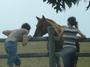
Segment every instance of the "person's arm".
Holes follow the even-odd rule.
[[[6,30],[2,32],[2,33],[7,36],[13,31],[10,30]]]
[[[86,37],[79,29],[78,31],[79,35],[83,38],[87,38]]]
[[[27,45],[27,44],[29,41],[29,37],[30,39],[29,35],[28,37],[29,31],[25,29],[21,29],[22,31],[23,36],[22,40],[22,44],[23,46]]]
[[[23,35],[22,45],[24,46],[28,44],[27,43],[29,42],[29,37],[27,35]]]

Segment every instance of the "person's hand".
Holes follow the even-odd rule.
[[[29,41],[32,37],[31,35],[28,35],[28,36]]]

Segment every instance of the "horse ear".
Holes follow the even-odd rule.
[[[36,16],[37,20],[40,20],[40,18]]]
[[[42,16],[43,20],[46,20],[43,14]]]

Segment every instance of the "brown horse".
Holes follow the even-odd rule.
[[[38,21],[37,25],[36,26],[36,30],[34,36],[34,37],[37,36],[42,36],[46,34],[47,33],[49,32],[47,30],[48,26],[53,26],[54,29],[56,34],[58,35],[60,33],[61,29],[62,25],[61,27],[58,23],[57,25],[56,22],[52,20],[47,18],[47,20],[43,15],[42,18],[36,17]]]
[[[50,19],[46,18],[43,16],[41,17],[43,18],[36,17],[38,21],[37,26],[36,24],[36,29],[35,33],[33,37],[39,37],[44,35],[49,32],[47,30],[48,26],[52,26],[54,29],[54,36],[58,36],[61,31],[61,27],[64,27],[58,24],[54,21]],[[55,41],[55,51],[58,52],[61,50],[63,43],[63,41],[61,40],[59,41]],[[57,67],[61,67],[59,63],[59,59],[60,58],[56,57],[56,63]],[[78,44],[80,43],[76,42],[77,47],[79,50],[79,48]],[[76,63],[75,61],[75,65],[76,67]],[[47,44],[47,46],[48,46],[48,45]],[[77,56],[77,58],[78,58],[78,57]]]

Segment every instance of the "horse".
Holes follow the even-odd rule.
[[[64,27],[58,24],[54,21],[50,19],[46,18],[43,16],[41,17],[43,18],[40,18],[36,16],[36,17],[38,21],[36,27],[35,33],[34,33],[33,37],[41,37],[49,32],[47,30],[48,26],[52,26],[54,30],[54,36],[59,36],[60,31],[61,33],[61,28]],[[62,48],[63,42],[63,40],[59,40],[61,41],[55,41],[55,52],[59,52]],[[56,63],[57,67],[61,67],[59,63],[59,59],[60,58],[56,57]],[[78,50],[77,50],[79,53],[79,45],[78,47],[79,44],[77,40],[76,43]],[[76,59],[75,66],[76,66],[78,58],[78,55]],[[47,44],[47,46],[48,46],[48,45]]]

